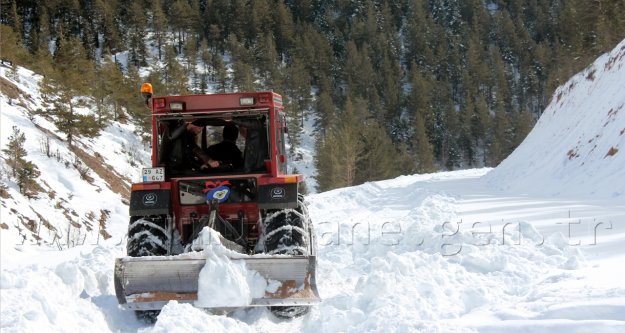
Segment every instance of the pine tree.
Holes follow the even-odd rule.
[[[119,51],[123,44],[120,32],[116,22],[119,18],[116,14],[118,3],[114,1],[102,0],[94,0],[94,18],[97,22],[98,29],[102,34],[104,40],[103,49],[114,54]]]
[[[199,77],[196,69],[197,67],[198,49],[197,40],[194,34],[190,34],[186,41],[184,45],[186,64],[186,72],[190,73],[192,81],[191,85],[193,93],[197,93],[200,84],[199,81]]]
[[[324,137],[317,138],[315,141],[315,149],[316,153],[315,164],[315,168],[317,173],[314,177],[317,183],[316,191],[321,192],[336,188],[338,187],[338,175],[335,171],[336,166],[338,163],[338,145],[337,140],[333,132],[329,130],[329,133]]]
[[[249,64],[244,62],[241,60],[236,60],[233,65],[233,73],[232,90],[241,92],[250,91],[254,91],[254,79],[253,68]]]
[[[89,93],[92,97],[95,105],[96,119],[97,122],[100,127],[104,127],[106,123],[110,120],[106,103],[106,98],[108,94],[106,87],[107,79],[104,74],[105,74],[105,70],[102,65],[95,70],[95,78],[94,82],[90,86]]]
[[[513,146],[512,142],[513,136],[510,119],[501,102],[500,101],[496,110],[493,122],[493,130],[491,146],[489,152],[489,162],[492,167],[497,165],[511,153]]]
[[[124,111],[123,109],[126,105],[126,99],[128,95],[126,80],[118,64],[113,61],[111,55],[105,55],[104,59],[97,69],[93,84],[89,88],[89,93],[95,102],[96,108],[96,113],[98,125],[102,128],[112,121],[118,121],[124,118]]]
[[[282,76],[280,71],[278,62],[280,58],[279,57],[276,49],[276,45],[273,36],[267,33],[262,36],[258,45],[257,56],[258,61],[256,66],[259,70],[261,79],[263,80],[264,85],[270,89],[273,87],[278,87],[282,86]]]
[[[434,124],[434,117],[432,111],[432,84],[420,71],[416,63],[413,61],[410,71],[410,77],[411,89],[409,94],[407,97],[407,108],[410,114],[418,114],[423,118],[425,129],[432,129]]]
[[[535,123],[534,119],[531,114],[526,107],[523,111],[517,114],[514,120],[514,133],[513,146],[514,148],[519,146],[532,129]]]
[[[275,37],[276,41],[276,48],[279,54],[282,54],[292,47],[295,39],[295,22],[290,11],[285,4],[283,0],[279,0],[276,5],[276,9],[273,11],[274,15],[274,20],[276,35]]]
[[[416,170],[419,173],[427,173],[436,171],[435,163],[432,145],[430,143],[427,136],[424,121],[420,114],[416,114],[414,121],[414,133],[412,141]]]
[[[384,102],[387,120],[396,119],[400,117],[402,111],[400,107],[401,105],[402,91],[401,86],[402,72],[399,66],[399,62],[392,59],[386,55],[383,57],[382,68],[382,72],[383,78],[381,78],[382,86],[380,90],[381,94],[384,98]]]
[[[11,136],[9,136],[6,148],[2,150],[5,155],[6,162],[10,169],[12,177],[16,178],[19,170],[22,166],[27,153],[24,147],[24,144],[26,140],[25,134],[19,130],[17,126],[13,126],[12,129],[13,131]]]
[[[38,168],[35,164],[30,161],[25,161],[24,159],[22,166],[18,171],[17,178],[17,183],[21,193],[29,197],[33,195],[41,189],[37,182],[37,178],[40,176],[40,172]]]
[[[20,40],[23,34],[23,20],[22,16],[18,14],[17,1],[15,0],[11,0],[11,4],[9,13],[8,14],[9,18],[7,23],[6,21],[7,26],[8,24],[17,35]],[[5,22],[1,22],[4,24]]]
[[[470,131],[474,146],[482,149],[482,156],[486,157],[486,145],[485,143],[488,131],[491,127],[490,121],[491,119],[487,103],[483,97],[479,96],[474,104],[470,103],[467,107],[472,108],[472,112],[470,118]],[[483,160],[481,162],[485,164],[487,162]]]
[[[395,148],[385,129],[376,123],[372,122],[362,124],[361,129],[362,152],[358,157],[356,175],[354,181],[355,185],[370,181],[382,180],[399,176],[403,170],[399,168],[403,164],[399,161],[406,156],[400,154]]]
[[[208,77],[212,72],[211,66],[213,54],[212,54],[211,50],[208,45],[208,41],[206,39],[202,39],[200,43],[199,50],[198,49],[199,54],[203,67],[203,73],[202,73],[204,77]]]
[[[2,24],[0,27],[0,35],[2,39],[2,49],[1,47],[3,61],[9,61],[15,72],[16,70],[16,66],[25,64],[27,59],[29,58],[27,50],[22,45],[20,36],[10,27],[6,25]]]
[[[493,137],[492,141],[489,148],[487,161],[489,166],[495,167],[505,158],[504,155],[504,149],[503,151],[502,145],[499,138],[497,137]]]
[[[442,138],[442,144],[441,151],[445,165],[448,170],[453,170],[459,166],[462,159],[461,149],[459,146],[458,138],[460,131],[460,124],[458,114],[453,107],[449,107],[443,112],[442,131],[441,130]]]
[[[330,128],[333,124],[336,119],[335,114],[335,107],[331,97],[330,93],[326,91],[321,91],[316,101],[316,107],[318,123],[315,125],[317,130],[325,134],[326,129]]]
[[[256,40],[262,35],[272,30],[273,22],[272,13],[274,5],[267,0],[256,0],[251,3],[250,19],[245,26],[246,28],[246,38],[249,42]]]
[[[432,38],[432,29],[430,28],[433,24],[430,17],[426,12],[425,4],[428,1],[422,0],[416,0],[411,3],[410,8],[406,16],[407,20],[404,34],[406,42],[406,59],[413,61],[420,66],[424,66],[433,58],[431,45],[428,40]]]
[[[222,93],[227,91],[228,83],[228,75],[222,56],[219,54],[213,54],[212,59],[212,67],[214,72],[214,76],[213,80],[217,83],[217,91]]]
[[[494,103],[502,102],[504,107],[510,107],[511,95],[510,87],[508,83],[505,67],[499,48],[495,47],[491,47],[491,60],[493,63],[493,76],[494,80],[493,85],[496,91]]]
[[[177,59],[174,49],[170,47],[167,47],[165,53],[164,62],[165,66],[161,75],[164,86],[163,92],[167,94],[177,95],[180,94],[185,94],[189,92],[188,85],[188,78],[184,68]]]
[[[316,178],[318,185],[317,190],[324,191],[340,187],[351,186],[355,184],[359,159],[362,155],[365,148],[360,134],[361,120],[357,117],[355,108],[350,98],[348,98],[345,103],[342,113],[338,122],[328,132],[325,138],[318,141],[316,166],[318,174]]]
[[[137,68],[130,66],[127,71],[127,75],[123,79],[121,84],[123,88],[119,97],[123,106],[130,115],[132,115],[135,124],[139,126],[143,133],[151,133],[151,112],[145,105],[143,99],[137,97],[137,92],[143,81],[145,82],[141,77]],[[157,85],[153,85],[156,93],[160,91],[158,83]]]
[[[311,100],[310,91],[311,93],[310,81],[310,77],[304,65],[300,59],[296,58],[287,69],[287,75],[285,79],[285,85],[284,90],[289,106],[287,110],[287,115],[289,118],[289,141],[293,148],[299,146],[300,142],[300,136],[303,130],[306,113],[310,107]]]
[[[38,53],[45,52],[49,53],[49,49],[48,47],[51,36],[50,20],[46,6],[42,5],[38,7],[39,18],[38,23],[38,27],[33,27],[32,35],[29,39],[29,50],[32,54],[37,55]],[[32,63],[36,63],[36,59],[35,61]]]
[[[92,137],[98,134],[100,129],[97,122],[93,116],[80,114],[76,108],[86,107],[86,100],[82,96],[88,95],[94,74],[93,63],[88,59],[80,40],[76,37],[71,37],[62,40],[59,48],[55,54],[53,69],[49,75],[48,79],[42,81],[42,90],[46,96],[45,100],[51,106],[50,111],[54,118],[53,122],[62,133],[66,134],[68,144],[72,146],[74,137],[82,135]],[[75,69],[80,68],[80,72]]]
[[[189,31],[196,31],[200,29],[195,29],[199,24],[199,11],[194,11],[188,1],[184,0],[175,0],[171,6],[168,20],[175,33],[174,36],[177,37],[177,46],[176,50],[178,55],[181,52],[186,36]]]
[[[473,143],[472,135],[471,130],[471,124],[472,112],[474,111],[468,108],[472,106],[469,103],[468,107],[462,107],[457,114],[458,120],[458,131],[456,134],[456,138],[461,154],[463,158],[462,159],[468,166],[472,167],[477,161],[476,157],[476,153],[477,147]]]
[[[288,51],[292,53],[291,57],[296,57],[301,59],[311,76],[311,84],[316,85],[322,90],[330,85],[324,86],[323,80],[328,80],[332,75],[332,64],[336,62],[331,46],[326,38],[310,24],[306,24],[298,27],[298,32],[293,49]]]
[[[6,148],[2,150],[6,157],[5,158],[6,162],[10,169],[12,177],[16,180],[20,193],[29,196],[34,192],[39,192],[40,187],[36,182],[37,177],[39,177],[40,173],[36,165],[31,162],[26,160],[27,153],[24,147],[24,144],[26,140],[25,134],[18,129],[16,125],[12,127],[13,133],[8,139]]]
[[[132,1],[129,11],[130,11],[129,18],[127,23],[129,27],[128,32],[128,42],[130,49],[130,61],[132,61],[135,66],[147,66],[146,57],[147,59],[147,52],[144,40],[144,29],[145,29],[147,20],[144,13],[145,12],[143,7],[138,1]]]
[[[166,35],[168,22],[167,23],[167,18],[163,10],[160,0],[156,0],[151,2],[152,6],[152,14],[151,25],[153,32],[153,37],[156,44],[157,51],[158,55],[158,61],[162,60],[162,50]]]

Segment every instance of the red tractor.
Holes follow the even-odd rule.
[[[261,92],[152,97],[151,85],[145,83],[141,90],[152,113],[152,167],[143,169],[143,182],[132,184],[127,247],[127,257],[116,259],[114,280],[118,301],[126,308],[135,310],[140,318],[154,320],[160,309],[171,300],[192,303],[198,299],[199,274],[206,261],[192,244],[206,227],[218,232],[221,244],[238,254],[229,260],[244,261],[247,269],[254,270],[269,280],[281,282],[278,289],[266,291],[264,296],[253,298],[248,306],[267,306],[278,317],[293,317],[306,313],[310,306],[319,302],[315,276],[315,239],[311,221],[298,188],[303,179],[302,174],[288,174],[285,144],[286,121],[281,96],[273,92]],[[236,163],[218,160],[208,155],[210,141],[221,134],[225,126],[238,129],[236,144],[242,157]],[[230,308],[225,304],[216,308]]]

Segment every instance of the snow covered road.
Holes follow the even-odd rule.
[[[124,254],[119,235],[98,246],[83,246],[67,251],[26,247],[2,253],[1,298],[1,328],[3,332],[28,332],[38,330],[62,332],[179,332],[212,331],[245,332],[505,332],[621,332],[625,330],[625,286],[620,279],[623,275],[625,223],[625,209],[616,202],[594,202],[557,198],[512,197],[487,189],[479,178],[489,170],[481,169],[428,175],[410,176],[312,195],[307,198],[318,238],[319,251],[317,278],[323,302],[304,317],[288,321],[278,320],[263,308],[239,310],[227,315],[214,315],[186,304],[169,303],[153,326],[138,322],[131,312],[121,310],[117,305],[112,284],[113,259]]]

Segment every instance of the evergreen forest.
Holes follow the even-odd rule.
[[[70,143],[77,138],[94,136],[111,122],[135,121],[147,134],[149,117],[138,92],[141,82],[151,81],[158,95],[261,90],[272,90],[282,94],[286,103],[292,157],[297,159],[304,126],[314,120],[317,184],[320,191],[408,174],[497,165],[519,145],[549,102],[555,89],[625,37],[625,0],[165,0],[0,0],[0,55],[4,64],[26,67],[42,75],[41,88],[48,102],[45,110],[34,110],[51,118]],[[75,111],[88,106],[94,113],[87,116]]]

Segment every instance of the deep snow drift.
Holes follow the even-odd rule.
[[[26,116],[25,110],[1,95],[3,148],[9,134],[6,129],[17,123],[26,133],[28,156],[42,171],[42,177],[56,192],[54,199],[45,194],[31,201],[18,194],[14,182],[2,179],[9,187],[10,199],[2,199],[2,221],[11,227],[0,231],[2,243],[0,286],[0,329],[4,332],[75,332],[79,331],[102,332],[450,332],[625,332],[625,287],[621,281],[625,271],[625,206],[622,201],[625,176],[604,183],[604,168],[617,172],[610,163],[624,152],[606,156],[579,149],[571,161],[560,158],[561,149],[579,144],[577,135],[568,142],[553,142],[553,157],[539,162],[542,169],[526,174],[506,161],[501,168],[406,176],[306,197],[318,240],[317,284],[323,301],[303,317],[288,321],[278,320],[265,308],[241,309],[226,315],[217,315],[190,305],[169,302],[153,326],[137,321],[133,313],[118,307],[112,284],[114,258],[124,256],[127,206],[94,175],[96,186],[80,179],[75,171],[44,156],[38,144],[41,133]],[[17,213],[36,220],[35,211],[61,224],[62,208],[55,208],[57,200],[83,217],[88,210],[106,207],[112,212],[106,224],[112,238],[98,241],[94,234],[83,244],[59,251],[58,242],[50,244],[51,238],[44,239],[43,246],[32,246],[32,236],[23,243],[15,225],[21,225]],[[85,141],[85,151],[100,152],[117,170],[136,170],[128,160],[148,162],[145,154],[135,152],[132,159],[126,150],[148,151],[132,138],[129,127],[113,125],[98,139]],[[512,158],[537,162],[548,153],[543,141],[554,130],[565,139],[569,133],[578,133],[566,119],[556,119],[563,109],[551,117],[547,111],[533,137]],[[624,122],[620,110],[606,127],[587,108],[574,115],[582,130],[600,138],[614,138],[613,133],[604,131]],[[574,86],[603,82],[605,75],[617,86],[625,86],[621,73],[625,56],[619,58],[606,71],[597,67],[592,80],[583,80]],[[20,86],[38,106],[37,77],[21,69]],[[560,170],[585,184],[581,192],[565,191],[571,184],[552,176]],[[595,94],[578,97],[571,92],[559,98],[562,104],[594,99]],[[603,94],[588,105],[612,105]],[[618,148],[623,146],[622,135],[605,142]],[[35,118],[39,125],[54,130],[53,125],[41,118]],[[600,200],[590,200],[587,195],[594,192]],[[66,149],[62,140],[55,141],[60,149]],[[539,191],[547,183],[552,191]],[[589,92],[605,91],[588,86]]]

